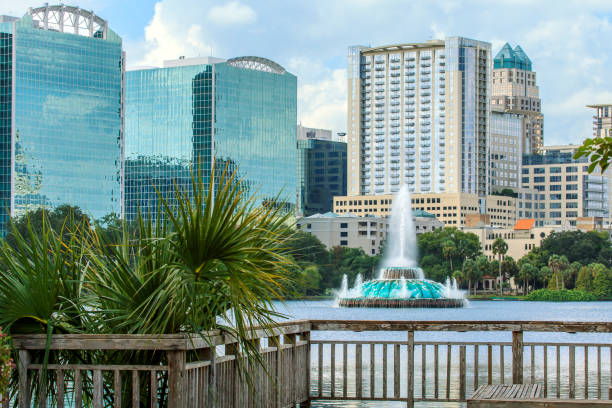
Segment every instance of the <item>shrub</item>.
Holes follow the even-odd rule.
[[[532,301],[594,301],[598,299],[591,293],[578,290],[565,290],[567,289],[558,290],[540,289],[532,292],[524,298],[525,300]]]
[[[11,358],[9,344],[9,338],[2,331],[0,326],[0,396],[5,396],[8,389],[9,382],[11,374],[11,370],[13,366],[13,362]]]

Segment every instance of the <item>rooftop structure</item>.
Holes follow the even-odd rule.
[[[509,43],[505,43],[501,50],[497,54],[494,59],[494,69],[510,68],[528,71],[532,71],[532,62],[520,46],[518,44],[513,50]]]
[[[595,113],[593,117],[593,137],[612,137],[612,103],[608,104],[599,104],[587,105],[587,107],[594,109]]]

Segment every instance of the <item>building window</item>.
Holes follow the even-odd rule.
[[[566,199],[578,199],[578,194],[574,193],[570,193],[566,194]]]
[[[566,172],[569,173],[574,173],[578,171],[577,166],[569,166],[567,167],[566,168]]]
[[[550,191],[561,191],[561,185],[551,185],[550,187]]]
[[[307,229],[310,229],[311,228],[311,224],[307,224]]]
[[[534,183],[543,183],[545,182],[545,178],[544,176],[540,176],[538,177],[534,177]]]
[[[566,208],[578,208],[578,203],[576,202],[567,202],[566,204]]]
[[[543,174],[545,173],[545,169],[543,168],[534,168],[534,174]]]
[[[340,226],[340,228],[348,228],[348,223],[341,223]]]
[[[578,185],[576,184],[568,184],[570,185],[566,185],[566,190],[575,191],[579,190],[578,189]]]
[[[529,168],[523,168],[522,170],[522,174],[529,174]]]
[[[550,205],[550,209],[559,209],[561,208],[561,204],[560,202],[558,203],[551,203]]]
[[[346,246],[348,245],[348,241],[344,240],[341,240],[340,243],[341,246]]]
[[[562,180],[561,176],[550,176],[549,179],[550,182],[561,182]]]
[[[555,212],[550,212],[550,218],[561,218],[561,212],[553,211]]]
[[[579,214],[575,211],[567,211],[566,213],[566,217],[577,217],[578,215]]]
[[[560,194],[551,194],[550,196],[550,200],[560,200],[562,199],[562,195]]]
[[[550,173],[561,173],[561,167],[551,167],[550,169]]]
[[[576,181],[578,180],[578,176],[576,175],[567,175],[566,177],[566,181]]]
[[[343,230],[340,234],[341,237],[348,237],[348,232],[344,231]]]

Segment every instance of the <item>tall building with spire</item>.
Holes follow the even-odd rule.
[[[522,48],[518,45],[513,49],[507,42],[494,58],[493,68],[491,110],[519,114],[523,117],[523,132],[521,147],[522,153],[531,154],[539,153],[543,146],[543,116],[541,112],[541,101],[539,97],[539,89],[536,83],[536,74],[532,69],[532,62]]]
[[[443,40],[373,47],[356,46],[349,48],[348,63],[348,104],[347,109],[348,195],[382,195],[396,193],[402,184],[407,184],[413,193],[467,193],[482,197],[488,194],[488,144],[489,140],[491,51],[489,43],[458,37],[451,37]]]

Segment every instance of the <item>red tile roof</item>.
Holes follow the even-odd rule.
[[[535,223],[535,219],[518,219],[514,227],[514,230],[528,230],[532,229]]]

